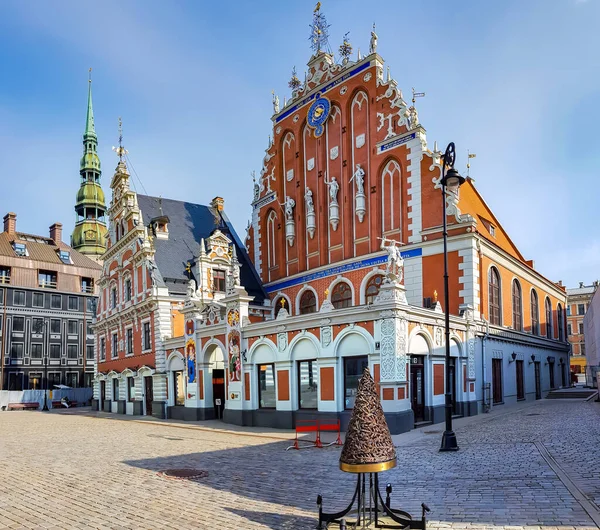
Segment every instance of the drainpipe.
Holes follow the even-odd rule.
[[[483,397],[482,401],[483,405],[483,411],[487,413],[490,409],[490,405],[487,401],[487,397],[486,393],[487,389],[486,376],[487,371],[486,360],[486,340],[489,335],[489,323],[482,314],[482,319],[486,325],[486,331],[482,339],[482,387]]]

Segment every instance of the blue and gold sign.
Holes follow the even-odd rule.
[[[314,136],[317,138],[323,134],[324,130],[324,125],[330,113],[331,107],[330,101],[324,97],[317,97],[313,104],[311,106],[308,111],[307,122],[309,126],[314,130]]]

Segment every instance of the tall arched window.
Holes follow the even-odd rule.
[[[552,327],[552,310],[551,303],[549,298],[546,298],[545,302],[546,324],[546,337],[548,338],[552,338],[553,334]]]
[[[288,301],[286,298],[281,296],[276,299],[275,306],[275,318],[284,307],[291,316],[291,313]]]
[[[513,329],[520,331],[523,329],[522,322],[522,303],[521,288],[519,283],[516,279],[513,280],[512,293],[513,322]]]
[[[371,277],[368,281],[365,291],[365,302],[368,304],[373,304],[379,292],[383,278],[383,275],[378,274]]]
[[[394,186],[396,182],[400,183],[401,177],[401,169],[399,164],[394,160],[390,160],[386,165],[382,173],[381,181],[382,221],[382,229],[384,234],[391,231],[400,229],[400,225],[399,212],[401,211],[400,202],[400,194],[397,189],[395,194]]]
[[[531,295],[531,330],[534,335],[539,335],[539,316],[538,297],[536,291],[532,288]]]
[[[346,282],[340,281],[342,282],[337,283],[333,289],[331,296],[331,301],[333,306],[337,309],[344,308],[352,306],[352,292],[350,286]]]
[[[276,260],[275,227],[276,215],[275,211],[271,211],[268,215],[267,220],[267,264],[269,269],[274,267],[277,265]]]
[[[494,267],[490,267],[488,283],[489,285],[489,320],[492,325],[501,325],[500,306],[500,278],[498,270]]]
[[[561,341],[565,340],[564,339],[564,329],[563,316],[563,312],[561,304],[558,304],[557,309],[557,317],[558,335],[558,339]]]
[[[299,304],[300,314],[308,314],[316,312],[316,298],[315,293],[310,289],[308,289],[302,293]]]

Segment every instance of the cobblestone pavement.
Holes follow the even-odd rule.
[[[232,529],[312,529],[316,527],[316,494],[322,493],[326,512],[340,509],[350,500],[355,477],[338,471],[339,447],[285,452],[290,441],[275,437],[230,433],[162,424],[98,418],[82,412],[14,412],[0,412],[0,528]],[[381,474],[381,482],[394,484],[393,504],[418,516],[423,501],[432,509],[427,528],[555,530],[598,528],[590,515],[600,522],[600,403],[571,400],[540,401],[518,410],[499,407],[492,413],[456,422],[460,451],[456,453],[438,453],[443,424],[393,438],[398,442],[398,468]],[[159,475],[160,469],[193,468],[207,471],[209,476],[192,480],[176,480]]]

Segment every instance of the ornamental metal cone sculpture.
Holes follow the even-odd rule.
[[[343,448],[340,458],[340,469],[346,472],[357,473],[385,471],[396,466],[396,452],[375,385],[374,381],[367,367],[359,382],[354,406],[349,423]]]
[[[378,473],[394,468],[396,464],[396,452],[373,378],[367,368],[360,379],[353,409],[350,419],[343,448],[338,465],[342,471],[358,474],[357,484],[351,502],[345,509],[335,513],[324,513],[322,507],[323,497],[318,494],[317,501],[319,512],[319,529],[338,528],[342,530],[349,528],[363,528],[419,529],[426,530],[426,513],[430,509],[422,503],[422,519],[413,519],[408,512],[390,508],[392,488],[391,484],[386,484],[386,498],[384,502],[379,489]],[[355,521],[346,523],[345,516],[356,516]]]

